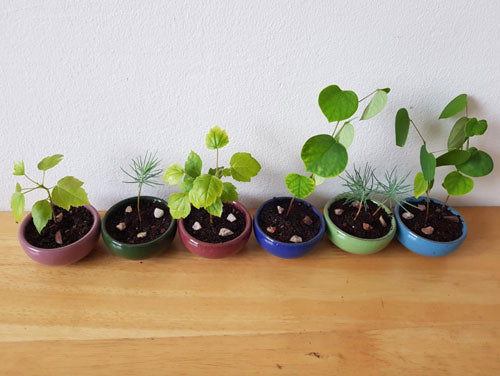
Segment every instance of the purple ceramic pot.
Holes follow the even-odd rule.
[[[28,242],[25,237],[25,231],[26,227],[33,217],[30,213],[21,223],[18,234],[20,244],[28,256],[36,262],[47,265],[67,265],[78,261],[90,253],[96,244],[100,236],[101,220],[99,214],[95,208],[87,204],[85,208],[90,211],[93,217],[94,221],[90,231],[74,243],[58,248],[51,249],[35,247]]]
[[[200,241],[187,232],[184,226],[183,219],[178,219],[178,232],[184,245],[193,253],[203,257],[212,259],[223,258],[235,254],[241,250],[248,241],[252,230],[252,222],[250,214],[242,204],[237,202],[228,202],[228,204],[232,205],[245,214],[245,228],[241,234],[235,239],[222,243],[211,243]]]

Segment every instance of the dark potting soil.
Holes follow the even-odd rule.
[[[56,216],[62,213],[63,216],[61,221],[56,223],[51,218],[39,235],[32,219],[26,227],[25,232],[26,240],[31,244],[37,247],[50,249],[62,247],[73,243],[80,239],[89,232],[94,222],[92,213],[83,206],[77,208],[71,207],[69,211],[63,209],[55,206],[54,211]],[[62,244],[58,244],[55,239],[57,231],[61,232]]]
[[[291,199],[287,198],[274,201],[264,206],[259,214],[258,221],[260,228],[270,237],[278,241],[286,243],[291,243],[290,238],[295,235],[301,237],[303,243],[315,237],[318,233],[321,227],[321,220],[315,213],[312,208],[301,202],[294,202],[288,216],[286,216],[290,203]],[[313,221],[309,224],[304,222],[304,217],[308,217]],[[280,215],[277,206],[279,206],[285,210]],[[274,233],[268,230],[273,227]]]
[[[123,243],[132,244],[139,244],[151,241],[159,237],[167,230],[171,223],[172,219],[167,206],[161,203],[140,200],[141,221],[139,221],[136,202],[130,204],[125,204],[110,214],[107,220],[106,227],[107,232],[115,239]],[[154,218],[154,213],[155,207],[164,210],[164,215],[159,218]],[[123,231],[119,230],[116,226],[123,221],[126,226]],[[146,232],[145,238],[138,238],[137,233]],[[130,205],[132,209],[131,213],[126,213],[125,210]]]
[[[184,220],[184,227],[190,235],[201,241],[211,243],[223,243],[234,239],[240,235],[244,230],[246,225],[245,214],[233,206],[227,203],[224,203],[221,217],[212,216],[212,223],[210,223],[210,215],[205,209],[192,207],[189,215]],[[233,232],[233,234],[226,236],[220,236],[219,233],[221,228],[225,228]],[[195,222],[199,222],[201,229],[195,231],[192,227]],[[236,218],[235,222],[230,222],[227,218],[229,214],[233,214]]]
[[[376,239],[384,236],[390,231],[392,215],[387,214],[385,210],[382,207],[375,216],[373,215],[379,206],[370,200],[367,201],[368,208],[362,208],[358,216],[355,221],[354,219],[359,209],[350,203],[345,203],[345,199],[341,198],[333,203],[329,209],[329,217],[339,229],[349,234],[360,238],[369,239]],[[343,213],[339,215],[335,215],[335,209],[343,209]],[[367,224],[372,228],[367,230],[364,229],[363,223]],[[381,215],[386,225],[385,228],[380,220]]]
[[[409,205],[405,205],[405,208],[415,216],[411,219],[405,219],[402,216],[405,211],[402,207],[399,213],[404,224],[412,231],[418,235],[434,241],[446,242],[458,239],[462,234],[463,228],[460,216],[456,216],[451,212],[449,210],[448,206],[442,207],[444,206],[430,201],[429,206],[429,215],[427,220],[425,222],[426,210],[422,211]],[[434,232],[429,235],[422,233],[421,229],[428,226],[432,226],[434,228]],[[457,217],[460,221],[454,222],[445,218],[447,216]],[[411,203],[416,206],[419,204],[427,205],[425,199],[415,203]]]

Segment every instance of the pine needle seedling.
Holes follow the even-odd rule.
[[[362,209],[366,210],[368,208],[367,201],[371,199],[375,193],[374,186],[375,184],[374,171],[367,163],[362,170],[355,167],[353,167],[354,172],[351,174],[346,170],[345,175],[340,177],[344,182],[342,185],[348,190],[343,196],[346,203],[358,202],[358,210],[354,218],[356,221]]]
[[[375,176],[377,186],[375,190],[376,194],[381,196],[381,203],[373,214],[374,217],[380,210],[385,203],[391,208],[398,204],[404,203],[413,206],[402,198],[412,191],[412,186],[406,183],[409,173],[403,177],[399,178],[395,167],[392,171],[386,171],[384,175],[384,179],[380,180]]]

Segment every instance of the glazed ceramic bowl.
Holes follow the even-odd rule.
[[[99,214],[93,206],[87,205],[84,207],[93,215],[93,224],[88,233],[74,243],[62,247],[50,249],[36,247],[32,245],[26,240],[25,233],[26,227],[32,219],[31,213],[23,220],[19,228],[18,234],[20,245],[28,256],[35,261],[41,264],[54,266],[59,265],[68,265],[76,262],[88,255],[95,246],[99,238],[101,221]]]
[[[187,232],[185,228],[183,219],[179,219],[179,235],[181,240],[187,249],[193,253],[200,256],[211,259],[215,259],[227,257],[235,254],[241,250],[248,241],[251,234],[251,217],[247,209],[240,202],[228,202],[227,204],[232,205],[245,214],[245,227],[242,233],[234,239],[223,243],[211,243],[200,241]]]
[[[302,257],[317,245],[323,238],[325,230],[325,223],[322,215],[313,205],[306,201],[301,199],[295,199],[296,202],[300,202],[311,208],[320,219],[321,222],[320,229],[317,235],[308,241],[297,243],[287,243],[278,241],[270,237],[260,226],[258,222],[259,215],[264,207],[269,204],[278,200],[291,199],[291,197],[276,197],[269,200],[262,204],[257,211],[254,217],[253,223],[255,235],[260,245],[267,251],[277,257],[290,259]]]
[[[428,257],[437,257],[444,256],[452,252],[461,245],[467,236],[468,231],[466,223],[460,213],[448,205],[449,210],[455,215],[459,216],[463,227],[462,230],[462,234],[458,239],[447,242],[439,242],[427,239],[411,231],[403,222],[399,213],[401,206],[397,205],[394,210],[394,215],[396,219],[397,227],[397,237],[401,244],[413,252]],[[410,203],[420,201],[412,197],[405,200]],[[434,203],[443,205],[443,202],[435,199],[431,199]]]
[[[137,244],[132,244],[121,242],[115,239],[108,233],[106,225],[110,215],[114,212],[121,209],[126,206],[135,204],[137,201],[137,197],[130,197],[115,204],[108,210],[103,218],[102,225],[102,236],[105,244],[112,253],[123,258],[134,260],[140,260],[149,258],[159,254],[165,251],[175,236],[177,226],[177,222],[174,218],[165,232],[154,240],[145,243]],[[167,206],[167,202],[159,198],[148,196],[141,196],[141,201],[153,202],[160,203]]]
[[[343,195],[339,195],[329,200],[325,206],[323,212],[327,227],[327,233],[330,239],[336,246],[345,251],[354,254],[363,255],[372,254],[378,252],[387,246],[393,239],[396,233],[396,223],[393,215],[392,217],[390,231],[382,237],[373,239],[367,239],[354,236],[345,232],[335,225],[329,215],[329,209],[332,204],[343,197]],[[388,214],[392,215],[391,211],[383,204],[383,208]],[[380,201],[372,200],[375,204],[380,205]]]

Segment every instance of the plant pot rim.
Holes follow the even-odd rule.
[[[289,196],[277,196],[279,197],[274,197],[264,202],[257,210],[254,216],[254,224],[263,236],[277,245],[284,245],[290,247],[303,247],[314,244],[322,238],[324,234],[326,228],[326,224],[322,214],[316,207],[309,202],[303,199],[295,198],[295,201],[304,203],[308,205],[320,219],[320,228],[317,234],[312,238],[304,242],[296,243],[292,243],[282,242],[271,237],[261,228],[258,222],[258,218],[263,208],[269,203],[277,200],[284,199],[293,199]]]
[[[106,227],[106,223],[108,219],[110,213],[117,209],[120,206],[129,201],[137,200],[137,196],[133,196],[119,201],[106,211],[106,212],[102,220],[101,230],[104,236],[106,236],[110,239],[115,243],[124,246],[141,248],[155,243],[164,239],[172,230],[175,224],[175,219],[171,217],[171,222],[165,232],[156,238],[147,242],[133,244],[120,241],[116,239],[107,231]],[[152,201],[159,201],[163,203],[168,209],[168,203],[164,200],[160,198],[153,196],[141,196],[141,200]]]
[[[343,197],[345,194],[345,192],[334,197],[327,201],[324,208],[323,213],[326,220],[329,224],[337,229],[341,233],[346,236],[357,240],[366,242],[381,241],[394,236],[396,229],[396,222],[394,214],[390,210],[388,207],[377,200],[371,199],[369,200],[373,202],[378,205],[382,205],[383,208],[387,213],[392,215],[391,220],[391,227],[388,233],[381,237],[369,239],[355,236],[344,231],[337,226],[331,219],[329,215],[329,209],[332,203]]]
[[[233,239],[229,241],[220,243],[215,243],[205,242],[200,240],[192,235],[185,229],[184,222],[184,218],[178,218],[178,229],[179,233],[192,240],[196,241],[197,245],[215,248],[223,248],[234,245],[234,244],[238,244],[241,238],[246,235],[248,231],[251,231],[251,227],[252,221],[251,217],[248,211],[242,203],[234,201],[226,202],[226,203],[236,207],[239,210],[244,213],[245,217],[245,227],[240,235]]]
[[[48,254],[51,253],[60,253],[71,250],[75,247],[77,247],[87,239],[85,238],[91,237],[96,228],[100,226],[100,217],[98,211],[91,205],[84,205],[85,208],[91,213],[93,218],[93,222],[91,227],[87,233],[80,238],[74,242],[61,247],[53,248],[44,248],[38,247],[32,244],[26,239],[25,234],[25,230],[32,218],[31,212],[24,218],[18,230],[18,235],[20,242],[25,243],[29,248],[31,252],[42,253]]]
[[[394,216],[400,224],[404,228],[413,235],[425,241],[430,242],[436,244],[452,244],[464,240],[467,235],[467,226],[465,221],[462,216],[456,209],[451,206],[447,204],[446,205],[451,209],[452,213],[454,212],[459,215],[462,226],[462,235],[456,239],[448,241],[437,241],[426,238],[416,233],[406,226],[400,217],[399,212],[400,205],[399,204],[395,206],[394,212]],[[404,200],[412,202],[422,200],[419,198],[409,197]],[[432,198],[429,199],[435,203],[443,205],[445,202]]]

